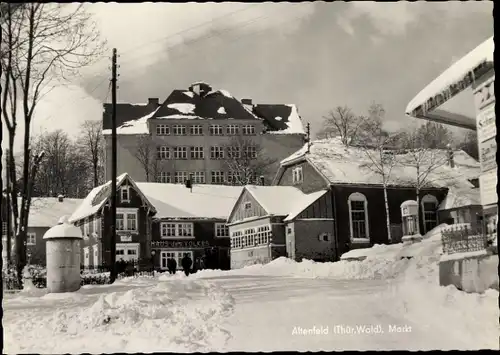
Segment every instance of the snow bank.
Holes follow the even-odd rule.
[[[91,293],[87,290],[55,296],[49,295],[37,299],[31,298],[29,307],[19,308],[19,304],[4,302],[5,351],[9,353],[74,353],[153,352],[168,351],[179,352],[212,351],[227,342],[227,333],[221,326],[221,320],[233,312],[234,299],[221,288],[202,280],[172,280],[165,282],[154,280],[122,280],[111,287],[93,288],[98,293]]]

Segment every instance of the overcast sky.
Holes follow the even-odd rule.
[[[174,4],[163,3],[117,4],[100,3],[87,5],[87,9],[93,13],[103,36],[108,42],[110,48],[115,47],[120,55],[118,102],[146,102],[148,97],[157,97],[164,100],[174,88],[187,88],[194,81],[206,81],[214,87],[227,90],[239,98],[251,98],[257,103],[295,103],[305,121],[310,122],[314,132],[320,127],[323,115],[336,106],[347,105],[360,114],[365,113],[371,102],[381,103],[386,108],[388,128],[406,127],[410,121],[404,114],[407,103],[426,85],[456,60],[493,35],[492,2],[401,2],[389,3],[356,2],[312,3],[250,4],[246,3]],[[33,133],[60,128],[74,135],[83,119],[102,119],[102,103],[110,100],[109,92],[110,60],[106,59],[83,72],[85,80],[70,87],[57,87],[41,102],[35,114]],[[7,143],[4,135],[1,147]]]

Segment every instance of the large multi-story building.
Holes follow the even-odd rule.
[[[246,184],[262,177],[270,183],[281,160],[303,146],[306,136],[303,123],[295,105],[285,105],[253,104],[251,99],[238,100],[224,90],[213,90],[207,83],[194,83],[186,90],[174,90],[163,103],[156,99],[149,99],[148,104],[117,104],[117,174],[128,173],[135,181],[154,181],[168,183],[184,183],[189,177],[194,183],[205,184]],[[111,179],[111,104],[104,104],[103,123],[103,133],[106,138],[106,180]]]

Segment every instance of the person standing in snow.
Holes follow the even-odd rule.
[[[175,259],[173,258],[169,258],[167,261],[167,265],[168,271],[170,274],[174,274],[176,273],[177,263]]]
[[[189,255],[190,254],[186,253],[181,262],[185,275],[187,276],[189,275],[192,264],[192,260]]]

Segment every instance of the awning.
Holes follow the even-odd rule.
[[[476,128],[476,122],[473,97],[471,87],[475,80],[494,69],[493,55],[494,49],[494,44],[493,37],[491,37],[455,63],[427,86],[411,100],[406,109],[406,115],[408,116],[442,123],[475,130]],[[457,97],[456,99],[460,104],[453,108],[450,101],[453,97]]]

